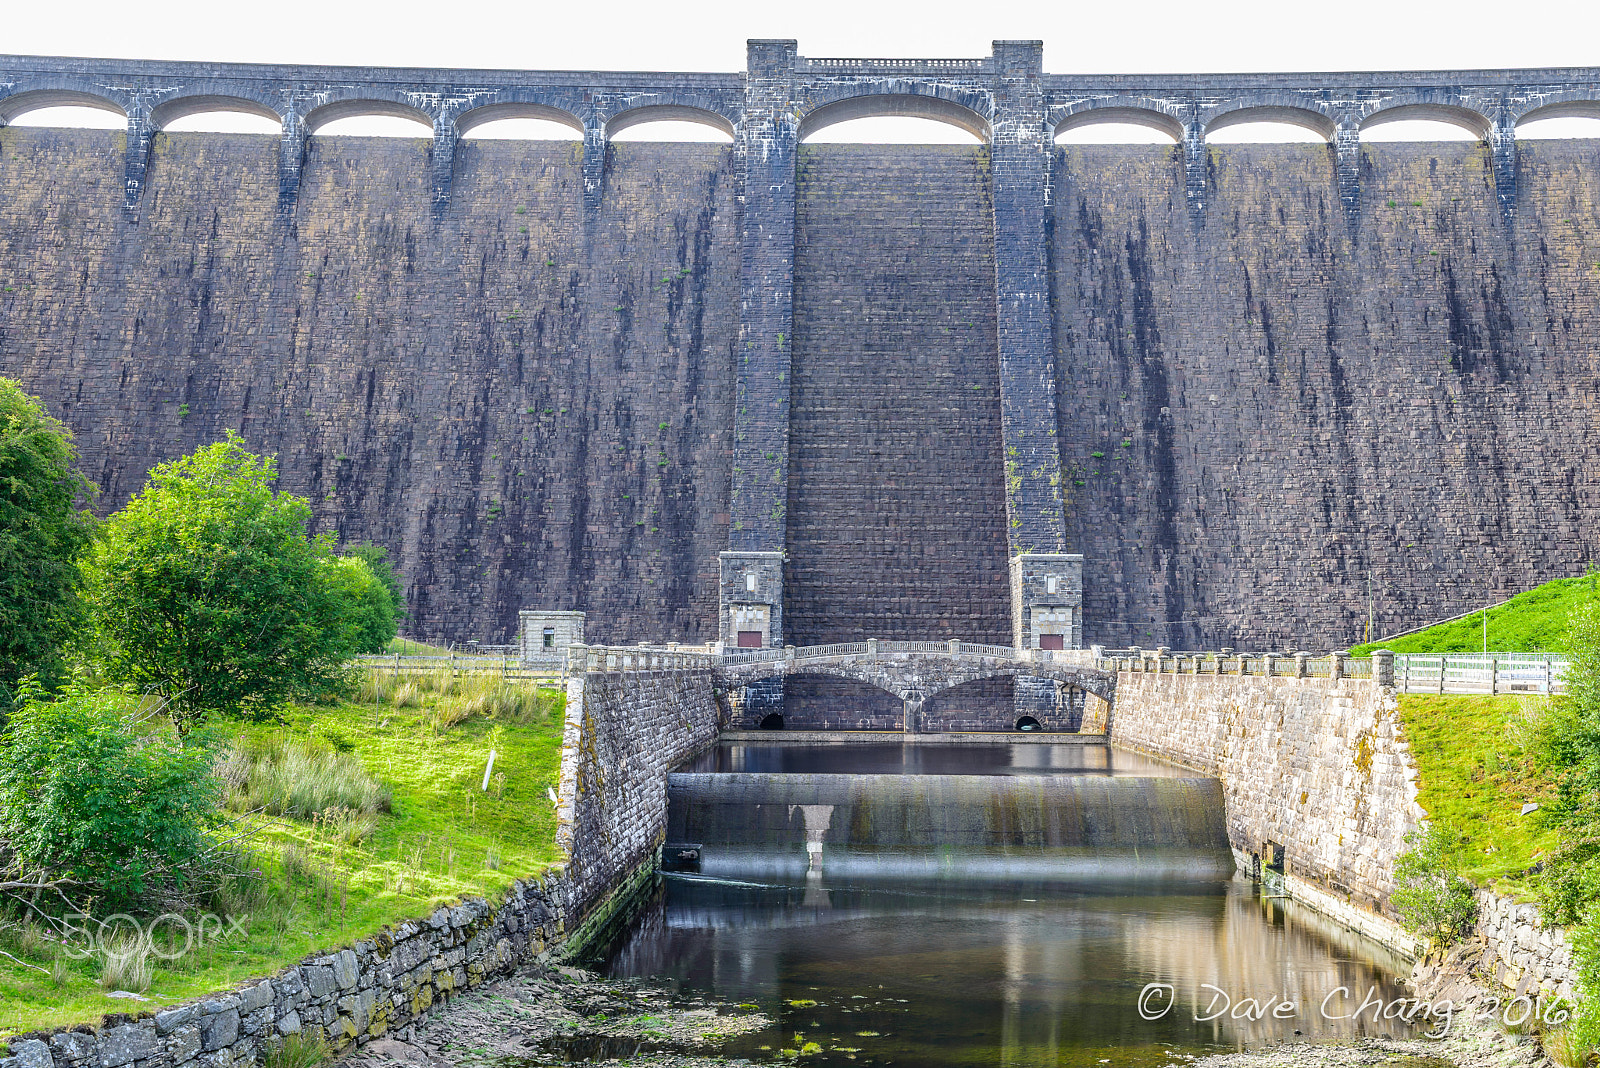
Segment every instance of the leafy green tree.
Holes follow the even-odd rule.
[[[220,825],[221,782],[212,771],[212,754],[200,746],[187,747],[168,737],[140,735],[132,715],[136,703],[118,691],[91,692],[68,686],[58,700],[49,700],[39,691],[25,692],[0,742],[0,819],[11,850],[12,873],[34,881],[66,880],[72,899],[94,898],[97,911],[111,912],[164,905],[192,884],[211,841],[207,833]]]
[[[76,470],[77,453],[70,432],[13,382],[0,377],[0,712],[7,708],[19,679],[32,673],[51,684],[61,675],[60,647],[83,618],[77,591],[80,579],[79,562],[93,538],[93,519],[79,504],[94,494],[94,486]]]
[[[350,639],[354,651],[360,653],[382,653],[396,634],[398,627],[394,602],[390,592],[364,559],[350,555],[335,558],[331,567],[331,580],[347,602],[346,609],[353,632]]]
[[[231,430],[225,438],[186,457],[154,468],[144,489],[104,524],[103,533],[85,567],[85,597],[95,624],[97,641],[90,654],[108,678],[161,694],[181,735],[212,712],[268,719],[285,700],[342,686],[354,640],[349,601],[336,581],[330,536],[308,537],[309,506],[304,498],[274,491],[275,458],[254,455]]]
[[[1417,937],[1428,939],[1439,945],[1447,945],[1468,932],[1476,919],[1478,910],[1471,884],[1457,874],[1448,859],[1451,842],[1450,832],[1438,821],[1409,833],[1404,841],[1408,849],[1396,858],[1390,902],[1400,916],[1403,927]]]
[[[389,559],[388,549],[366,541],[347,545],[341,555],[358,558],[364,561],[388,592],[397,622],[406,616],[406,605],[402,582]]]

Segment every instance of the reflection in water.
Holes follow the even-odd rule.
[[[786,741],[772,744],[723,742],[685,764],[678,771],[702,773],[983,775],[1052,775],[1056,774],[1190,777],[1196,772],[1104,744],[1054,743],[935,743],[914,741],[821,743]]]
[[[796,1031],[827,1048],[859,1049],[854,1060],[908,1066],[1097,1064],[1105,1056],[1118,1065],[1171,1063],[1166,1050],[1232,1048],[1292,1037],[1297,1029],[1311,1040],[1409,1031],[1391,1021],[1323,1020],[1317,1011],[1327,991],[1349,987],[1357,1002],[1332,1006],[1349,1014],[1370,986],[1385,1000],[1403,996],[1392,977],[1399,963],[1379,947],[1346,933],[1332,938],[1322,924],[1256,895],[1244,879],[1154,888],[1138,884],[1028,885],[919,892],[901,887],[825,888],[818,879],[792,886],[738,884],[698,877],[669,876],[661,894],[611,956],[606,969],[614,976],[655,976],[735,1001],[754,1001],[778,1020],[774,1029],[747,1037],[723,1052],[766,1059],[758,1047],[791,1048]],[[1229,992],[1231,998],[1287,999],[1299,1007],[1291,1019],[1194,1021],[1212,999],[1204,982]],[[1171,983],[1177,1004],[1159,1020],[1141,1019],[1137,1003],[1147,983]],[[814,1058],[816,1064],[852,1064],[843,1051]]]

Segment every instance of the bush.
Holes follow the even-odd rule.
[[[46,700],[37,691],[27,694],[0,741],[0,815],[12,852],[15,873],[70,880],[109,911],[132,910],[163,903],[198,888],[210,842],[208,832],[219,825],[220,782],[212,771],[212,754],[199,746],[186,747],[167,737],[142,735],[128,715],[136,703],[116,691],[92,693],[69,687],[59,700]]]
[[[1447,860],[1451,844],[1451,836],[1441,823],[1430,823],[1408,834],[1405,840],[1407,848],[1395,861],[1394,884],[1390,898],[1404,928],[1413,935],[1441,946],[1449,944],[1470,931],[1477,917],[1477,907],[1472,885],[1458,875]]]
[[[330,538],[308,538],[309,505],[304,499],[274,492],[275,460],[246,452],[239,437],[230,431],[225,439],[180,460],[154,467],[144,490],[109,520],[85,570],[85,597],[95,622],[97,642],[86,651],[109,680],[130,683],[165,697],[180,735],[214,711],[265,719],[290,697],[315,695],[344,685],[354,632],[349,601],[337,587]]]
[[[308,820],[325,813],[349,823],[353,814],[387,812],[391,802],[391,791],[367,774],[356,754],[338,751],[330,744],[307,739],[286,739],[277,735],[266,737],[241,737],[233,742],[219,767],[222,778],[228,785],[228,806],[237,811],[262,810],[273,816],[289,816]]]
[[[353,555],[334,559],[331,573],[333,583],[347,603],[345,609],[352,631],[349,640],[353,653],[383,653],[397,633],[398,623],[395,608],[389,591],[364,560]]]
[[[52,686],[61,676],[60,647],[81,619],[79,560],[88,548],[93,532],[92,517],[78,507],[95,489],[75,468],[77,456],[70,432],[13,382],[0,377],[0,713],[7,709],[16,686],[24,676],[34,674]]]
[[[1573,960],[1581,996],[1581,1001],[1566,1031],[1566,1046],[1573,1060],[1595,1057],[1600,1051],[1600,907],[1589,911],[1586,922],[1572,930]]]
[[[347,545],[342,555],[360,559],[366,564],[388,593],[397,623],[406,616],[406,602],[401,581],[389,559],[388,550],[372,543],[362,542]]]

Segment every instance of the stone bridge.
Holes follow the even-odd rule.
[[[905,731],[912,734],[920,730],[922,708],[931,697],[955,687],[985,679],[1025,677],[1047,680],[1086,692],[1111,705],[1115,699],[1117,673],[1095,666],[1094,654],[1086,650],[1017,650],[1011,647],[956,641],[871,641],[779,649],[733,650],[722,654],[677,648],[571,646],[568,671],[641,671],[710,670],[718,695],[741,711],[748,689],[793,675],[822,675],[859,682],[892,694],[903,702]]]

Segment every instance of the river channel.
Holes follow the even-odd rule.
[[[673,989],[761,1007],[774,1025],[732,1041],[721,1053],[760,1061],[904,1066],[1166,1065],[1181,1056],[1275,1043],[1409,1035],[1421,1031],[1370,1007],[1406,997],[1395,977],[1409,968],[1396,954],[1234,873],[1222,821],[1220,788],[1192,772],[1107,746],[1035,742],[966,744],[884,743],[809,744],[786,738],[780,743],[724,743],[681,770],[669,781],[669,858],[683,858],[630,928],[594,963],[610,978],[650,978]]]

